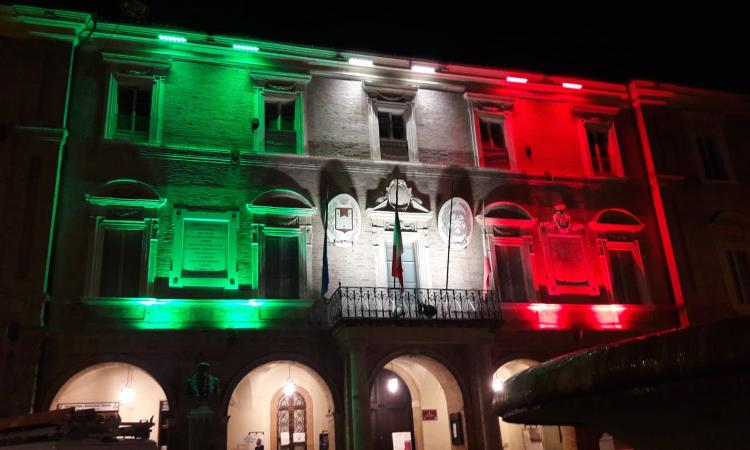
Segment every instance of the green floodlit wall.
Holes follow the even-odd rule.
[[[262,300],[202,299],[198,300],[176,299],[130,298],[86,300],[89,313],[99,319],[93,326],[101,325],[109,328],[132,329],[173,330],[203,328],[216,329],[265,329],[270,328],[282,321],[307,319],[311,305],[310,301],[266,299]]]
[[[251,127],[251,119],[255,117],[257,92],[253,85],[247,69],[189,62],[173,61],[165,80],[163,119],[163,144],[168,145],[199,147],[208,150],[214,149],[229,150],[252,151],[254,136]]]

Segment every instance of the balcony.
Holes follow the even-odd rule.
[[[265,151],[268,153],[278,153],[297,154],[297,146],[296,131],[292,130],[281,130],[267,129],[265,132]]]
[[[323,319],[327,325],[334,326],[342,323],[388,321],[393,322],[421,322],[425,323],[460,322],[485,324],[499,322],[501,318],[501,314],[496,294],[492,291],[449,289],[411,289],[360,287],[340,287],[331,296],[323,301],[322,306]]]
[[[381,138],[380,141],[381,160],[400,161],[409,161],[408,141],[405,139],[399,139]]]

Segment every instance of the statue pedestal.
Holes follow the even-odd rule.
[[[188,419],[188,436],[189,440],[188,445],[188,450],[207,450],[212,448],[212,444],[214,440],[214,412],[205,404],[197,407],[189,411],[187,415]]]

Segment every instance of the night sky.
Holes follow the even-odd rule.
[[[121,5],[123,0],[57,1],[23,2],[29,4],[94,12],[103,20],[174,26],[191,30],[337,49],[492,67],[533,71],[547,74],[577,76],[604,81],[619,82],[640,78],[750,94],[750,77],[746,71],[750,57],[750,28],[739,6],[727,8],[716,2],[704,2],[692,7],[685,2],[678,8],[659,7],[657,3],[609,2],[588,3],[558,1],[551,7],[542,2],[495,2],[485,5],[475,2],[430,3],[406,7],[406,2],[355,2],[334,8],[310,1],[302,6],[278,0],[262,3],[218,0],[185,2],[177,8],[173,3],[138,0],[149,8],[146,19],[128,18]],[[465,5],[474,11],[447,11],[449,3],[456,10]]]

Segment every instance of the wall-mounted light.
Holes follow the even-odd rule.
[[[569,89],[579,90],[582,89],[583,86],[581,84],[575,83],[564,82],[563,84],[562,82],[562,87]]]
[[[411,69],[412,72],[428,74],[434,74],[436,70],[435,66],[430,66],[418,64],[412,64]]]
[[[529,80],[526,78],[510,76],[507,76],[506,79],[507,82],[511,83],[526,84]]]
[[[388,379],[387,384],[387,388],[389,392],[393,394],[397,392],[399,388],[399,383],[397,379],[398,378],[392,377]]]
[[[500,392],[504,390],[504,384],[502,380],[498,378],[494,377],[492,381],[492,388],[494,392]]]
[[[186,43],[187,39],[183,37],[178,36],[166,35],[160,35],[159,34],[158,39],[164,41],[178,43]]]
[[[119,395],[119,401],[123,404],[129,404],[133,402],[135,397],[135,390],[132,386],[133,367],[128,367],[127,371],[126,380],[125,386],[120,390]]]
[[[234,44],[233,43],[232,48],[238,50],[256,52],[260,50],[259,47],[255,46],[246,45],[238,44]]]
[[[286,396],[290,396],[295,393],[296,387],[296,385],[291,376],[291,363],[287,366],[289,367],[288,378],[283,388],[283,392]]]
[[[352,57],[348,61],[350,65],[366,67],[373,67],[374,64],[372,60],[369,59]]]

